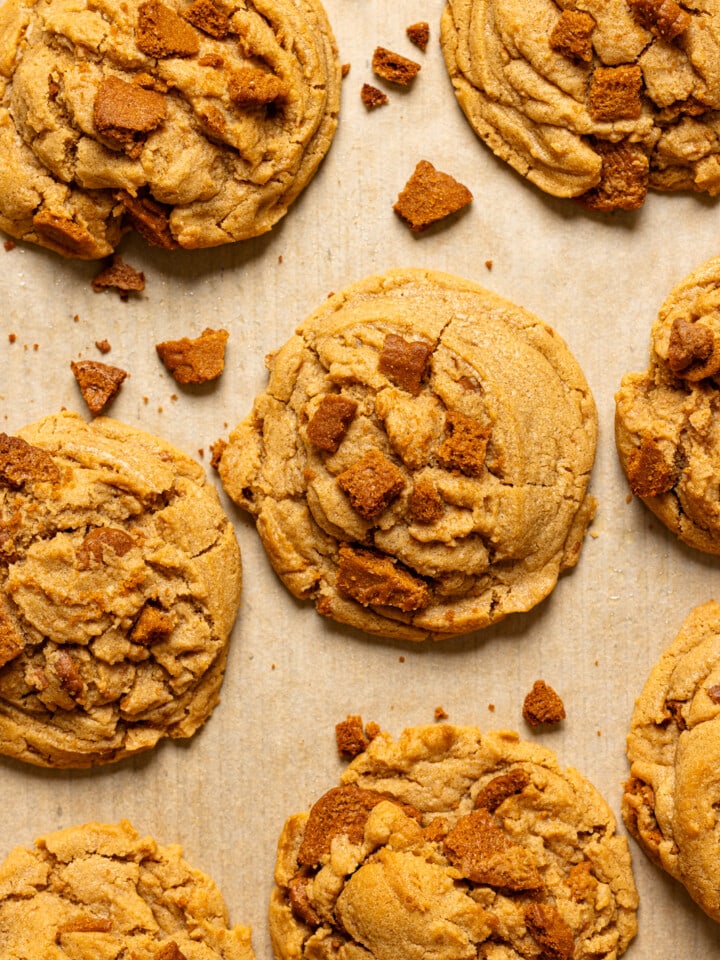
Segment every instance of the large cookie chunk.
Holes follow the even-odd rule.
[[[110,762],[154,746],[163,737],[189,737],[203,724],[218,701],[230,635],[240,599],[241,579],[240,555],[234,531],[200,465],[163,440],[105,417],[87,423],[77,414],[63,413],[46,418],[12,436],[0,433],[0,752],[42,766],[81,767]]]
[[[210,878],[184,861],[180,846],[162,846],[149,837],[141,837],[126,820],[118,824],[89,823],[60,830],[37,839],[33,848],[15,847],[0,866],[0,951],[3,957],[27,960],[131,958],[135,960],[254,960],[249,927],[229,925],[223,896]]]
[[[0,10],[0,228],[15,237],[39,244],[68,257],[97,258],[111,254],[124,230],[134,228],[152,244],[171,249],[207,247],[256,236],[269,230],[311,178],[330,145],[337,121],[341,75],[333,36],[320,0],[191,0],[130,0],[126,3],[54,0],[8,0]]]
[[[279,841],[269,921],[276,960],[362,956],[372,960],[412,960],[423,955],[449,959],[617,960],[635,934],[637,899],[627,841],[618,835],[612,812],[593,786],[574,769],[562,770],[551,750],[524,742],[511,732],[481,734],[477,728],[439,725],[407,729],[396,742],[383,733],[344,772],[340,786],[329,791],[307,812],[288,818]]]
[[[329,299],[300,326],[296,335],[270,359],[270,382],[245,420],[233,431],[218,466],[229,496],[256,517],[257,528],[275,570],[295,596],[312,599],[320,613],[378,635],[415,640],[446,637],[482,628],[513,612],[529,610],[551,592],[561,571],[575,564],[596,504],[587,491],[597,432],[595,405],[583,375],[561,338],[535,316],[468,281],[431,271],[401,270],[363,280]]]
[[[720,16],[715,5],[681,6],[673,0],[450,0],[442,18],[441,41],[447,67],[460,105],[474,129],[498,156],[549,195],[576,198],[591,210],[636,209],[643,204],[648,187],[660,190],[691,190],[716,195],[720,190],[720,85],[718,29]]]
[[[683,623],[679,633],[653,669],[635,706],[626,748],[632,768],[623,799],[623,820],[652,861],[685,886],[691,896],[707,914],[720,923],[720,867],[717,842],[720,816],[720,605],[714,600],[694,609]]]
[[[720,443],[716,425],[720,378],[720,257],[707,261],[671,290],[652,328],[650,359],[646,373],[627,373],[616,396],[616,441],[620,460],[632,490],[684,543],[709,553],[720,554],[720,499],[717,492],[720,473]]]

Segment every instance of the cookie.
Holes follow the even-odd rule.
[[[652,329],[649,368],[643,373],[631,373],[624,376],[616,396],[615,434],[619,458],[633,493],[640,498],[664,524],[686,544],[708,553],[720,555],[720,502],[716,493],[720,468],[720,443],[715,425],[717,396],[720,376],[720,257],[710,259],[673,288],[661,308]]]
[[[78,414],[62,413],[47,417],[12,436],[0,433],[0,753],[42,766],[81,767],[107,763],[152,747],[163,737],[190,737],[205,721],[217,703],[241,588],[240,554],[234,531],[200,465],[165,441],[106,417],[87,423]]]
[[[381,733],[342,775],[341,784],[321,797],[309,811],[288,818],[279,840],[270,915],[271,936],[276,960],[360,956],[379,959],[408,960],[425,955],[447,960],[482,957],[509,960],[613,960],[622,954],[635,934],[637,899],[627,841],[617,834],[613,813],[593,786],[574,769],[562,769],[551,750],[522,741],[511,731],[482,734],[477,728],[441,724],[406,730],[397,741]]]
[[[448,637],[484,627],[513,612],[529,610],[551,592],[561,571],[575,564],[596,503],[587,493],[597,434],[595,406],[585,378],[561,338],[535,316],[471,282],[432,271],[409,268],[366,279],[327,299],[298,329],[297,334],[270,359],[270,381],[249,415],[232,433],[219,461],[220,476],[229,495],[256,518],[257,528],[274,569],[295,596],[313,600],[319,613],[377,635],[413,640]]]
[[[340,92],[340,68],[332,32],[320,0],[268,0],[253,4],[232,0],[133,0],[120,4],[80,1],[69,8],[65,0],[9,0],[0,9],[0,83],[3,95],[0,120],[0,228],[12,236],[45,246],[66,257],[99,258],[112,253],[124,231],[133,228],[152,244],[170,249],[209,247],[253,237],[270,230],[312,177],[328,149],[336,127]]]
[[[542,190],[556,197],[575,198],[591,210],[636,209],[642,205],[649,187],[662,191],[689,190],[716,195],[720,190],[720,76],[718,72],[720,12],[683,6],[668,0],[450,0],[442,16],[441,45],[457,99],[471,126],[497,156]]]
[[[209,877],[184,861],[179,845],[162,846],[150,837],[141,837],[128,821],[117,824],[91,823],[59,830],[37,839],[33,847],[16,846],[0,866],[0,951],[3,957],[27,960],[131,958],[135,960],[254,960],[249,927],[228,925],[227,909],[220,891]]]
[[[677,636],[653,669],[636,703],[626,746],[631,769],[624,796],[622,814],[626,826],[652,861],[685,886],[692,899],[711,917],[720,923],[720,867],[717,854],[717,833],[720,826],[720,659],[720,604],[714,601],[695,608],[683,623]]]

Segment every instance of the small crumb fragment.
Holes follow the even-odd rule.
[[[111,264],[100,271],[91,282],[92,287],[95,292],[100,292],[105,289],[112,288],[116,289],[122,301],[127,301],[130,292],[138,292],[145,289],[145,278],[144,273],[123,262],[120,256],[116,255],[112,260]]]
[[[211,457],[210,464],[212,468],[217,470],[219,467],[220,461],[227,446],[227,441],[220,437],[219,439],[210,444]]]
[[[11,344],[16,342],[18,336],[14,333],[9,333],[8,338],[8,339]]]
[[[489,713],[490,712],[495,712],[495,706],[493,703],[489,703],[488,706]]]
[[[434,711],[434,717],[436,721],[440,721],[448,719],[449,715],[442,706],[437,706]]]
[[[199,38],[192,26],[181,18],[175,11],[156,0],[149,0],[138,7],[135,36],[138,49],[149,57],[158,58],[195,56],[199,50]]]
[[[364,83],[361,89],[361,100],[368,111],[372,110],[389,102],[389,98],[383,91],[372,85]]]
[[[106,354],[111,351],[111,345],[107,339],[104,339],[100,341],[95,341],[95,346],[102,354]]]
[[[428,161],[421,160],[399,195],[393,209],[413,232],[422,232],[437,222],[467,206],[473,199],[472,193],[462,184],[446,173],[439,171]]]
[[[422,51],[425,52],[427,48],[429,40],[429,26],[428,22],[422,21],[409,25],[406,29],[406,34],[409,40]]]
[[[16,242],[12,240],[6,240],[4,243],[4,249],[9,252],[16,248]]]
[[[351,68],[351,63],[345,63],[341,65],[341,75],[344,79],[349,73]]]
[[[410,85],[422,67],[415,61],[404,57],[385,48],[378,46],[373,53],[372,62],[372,71],[379,77],[389,82],[404,86]]]
[[[83,397],[91,413],[96,416],[117,394],[128,375],[125,370],[96,361],[72,361],[70,365]]]
[[[522,713],[524,719],[530,726],[549,725],[554,725],[567,718],[563,702],[555,690],[542,680],[536,680],[532,689],[525,698]]]
[[[370,741],[364,729],[361,715],[348,715],[345,721],[339,722],[335,727],[337,749],[341,756],[353,758],[366,750]]]
[[[493,261],[491,260],[486,260],[485,262],[485,266],[489,271],[492,270],[493,266]]]
[[[399,656],[398,660],[400,663],[404,663],[406,660],[405,656],[401,655],[402,656]]]
[[[79,316],[78,314],[74,314],[73,317],[73,322],[77,323],[78,321],[79,323]]]
[[[157,353],[174,379],[181,384],[199,384],[215,379],[221,375],[224,369],[225,347],[230,334],[225,330],[213,330],[207,327],[197,339],[184,338],[174,341],[166,341],[156,344]]]

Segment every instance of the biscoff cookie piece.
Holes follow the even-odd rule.
[[[241,584],[240,554],[233,529],[200,465],[165,441],[103,416],[87,423],[78,414],[62,413],[47,417],[12,436],[0,433],[0,753],[42,766],[81,767],[107,763],[154,746],[163,737],[189,737],[204,723],[218,701],[231,631],[239,603]]]
[[[110,255],[125,230],[135,228],[149,243],[169,249],[208,247],[253,237],[270,230],[312,177],[330,145],[337,123],[341,79],[334,38],[320,0],[192,0],[130,0],[123,4],[80,2],[68,9],[65,0],[16,0],[0,7],[2,105],[0,120],[0,228],[12,236],[45,246],[67,257],[98,258]]]
[[[720,825],[720,652],[720,605],[715,600],[695,608],[684,621],[677,636],[653,669],[636,703],[627,740],[627,751],[631,768],[623,799],[623,816],[626,826],[652,861],[685,886],[689,894],[708,915],[720,923],[720,865],[717,854],[717,836]]]
[[[254,960],[249,927],[229,925],[227,909],[220,891],[210,877],[186,863],[179,845],[162,846],[150,837],[141,837],[127,820],[114,825],[92,822],[55,831],[37,839],[33,847],[16,846],[0,865],[0,954],[5,958],[33,960],[84,958],[131,958],[135,960]]]
[[[410,960],[425,955],[454,960],[482,957],[517,960],[617,960],[636,933],[637,896],[626,838],[617,835],[613,814],[596,789],[574,769],[562,769],[552,751],[522,741],[512,732],[481,733],[477,728],[438,724],[407,729],[396,742],[382,732],[346,769],[339,786],[327,792],[309,811],[288,818],[279,840],[270,913],[271,936],[276,960],[362,956],[372,960]]]
[[[631,373],[623,377],[616,399],[615,433],[619,458],[632,490],[674,534],[690,546],[712,554],[720,554],[720,501],[716,492],[720,470],[720,443],[716,428],[716,400],[720,376],[720,256],[704,263],[670,291],[652,328],[649,367],[644,373]]]
[[[685,7],[672,0],[449,0],[441,22],[441,45],[457,99],[472,128],[499,157],[542,190],[556,197],[574,198],[593,211],[635,210],[643,204],[648,188],[720,194],[720,75],[718,71],[720,10]]]
[[[561,338],[535,316],[469,281],[432,271],[408,269],[368,278],[327,299],[298,329],[296,335],[269,359],[270,381],[247,417],[232,433],[219,458],[219,474],[229,495],[252,516],[274,569],[295,596],[312,600],[320,613],[374,634],[413,640],[450,637],[484,627],[513,612],[529,610],[551,592],[561,571],[575,564],[596,503],[586,492],[596,444],[596,409],[584,376]]]

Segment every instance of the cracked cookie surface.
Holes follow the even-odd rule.
[[[230,635],[242,590],[240,555],[234,531],[200,465],[167,442],[107,417],[87,423],[77,414],[59,413],[19,431],[17,436],[0,435],[0,752],[42,766],[81,767],[110,762],[154,746],[163,737],[190,737],[205,721],[218,701]]]
[[[450,0],[442,18],[441,41],[446,63],[460,105],[474,130],[496,155],[544,191],[556,197],[572,197],[593,210],[636,209],[644,202],[648,187],[663,191],[688,190],[716,195],[720,190],[720,86],[718,30],[720,14],[713,4],[681,4],[667,0]]]
[[[151,243],[168,249],[210,247],[259,235],[272,227],[311,178],[331,144],[339,108],[340,70],[332,31],[319,0],[163,0],[130,0],[126,3],[55,0],[10,0],[0,8],[0,228],[12,236],[47,247],[65,256],[92,259],[110,255],[125,230],[133,227]]]
[[[426,954],[445,960],[616,960],[636,933],[637,898],[627,841],[617,834],[613,813],[592,785],[574,769],[561,769],[551,750],[522,741],[512,732],[481,733],[477,728],[442,724],[408,729],[396,741],[381,733],[341,776],[341,784],[319,799],[309,811],[288,818],[279,841],[270,914],[271,935],[276,960],[367,958],[409,960]]]
[[[150,837],[141,837],[128,821],[117,824],[89,823],[49,833],[35,841],[34,847],[15,847],[0,866],[0,951],[3,957],[30,960],[87,960],[91,957],[101,960],[130,957],[134,960],[254,960],[249,927],[229,926],[226,906],[218,888],[208,876],[187,864],[178,845],[161,846]]]
[[[684,621],[677,636],[654,667],[635,706],[626,747],[631,768],[623,800],[623,818],[629,830],[653,862],[685,886],[690,895],[707,914],[720,923],[720,866],[717,855],[717,840],[720,818],[720,605],[715,600],[695,608]]]
[[[720,256],[704,263],[670,291],[652,328],[650,359],[647,372],[626,374],[616,395],[615,431],[618,454],[632,490],[674,534],[690,546],[712,554],[720,554],[720,499],[717,492],[720,473],[720,441],[716,426],[720,403]]]
[[[416,640],[447,637],[485,627],[512,612],[529,610],[551,592],[561,571],[575,564],[596,503],[586,491],[595,451],[597,426],[594,402],[583,375],[561,338],[535,316],[474,284],[446,274],[419,270],[396,270],[361,281],[328,299],[270,360],[270,382],[245,420],[232,432],[218,465],[228,495],[255,517],[259,533],[274,569],[295,596],[313,600],[319,613],[378,635]]]

